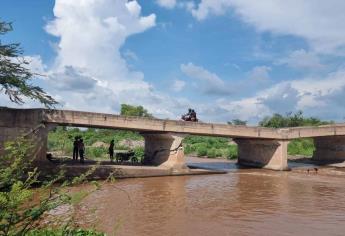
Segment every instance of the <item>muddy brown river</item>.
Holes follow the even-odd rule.
[[[326,176],[313,172],[279,172],[256,169],[234,169],[228,174],[170,177],[162,177],[118,180],[114,183],[104,184],[100,189],[86,197],[75,210],[76,220],[82,227],[94,227],[111,235],[145,235],[273,235],[345,235],[345,177]]]

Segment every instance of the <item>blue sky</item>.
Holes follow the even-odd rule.
[[[345,70],[344,66],[345,48],[344,16],[345,4],[342,0],[323,1],[319,0],[264,0],[260,1],[250,0],[160,0],[144,1],[106,0],[37,0],[33,1],[17,0],[3,0],[0,10],[0,19],[13,22],[14,31],[1,38],[2,42],[20,42],[27,58],[31,62],[30,69],[45,76],[36,78],[35,82],[59,100],[61,108],[117,113],[121,103],[142,105],[157,117],[176,119],[190,107],[196,110],[203,121],[224,122],[234,119],[244,119],[253,125],[267,115],[303,110],[306,115],[343,122],[345,115]],[[6,97],[2,95],[0,105],[11,105]],[[40,105],[28,100],[25,106],[35,107]]]

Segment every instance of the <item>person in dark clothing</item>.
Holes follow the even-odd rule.
[[[194,121],[194,122],[198,121],[196,113],[193,109],[190,114],[190,121]]]
[[[79,152],[78,148],[79,138],[76,136],[73,143],[73,160],[78,160],[78,152]]]
[[[114,156],[114,140],[111,140],[110,145],[108,150],[109,152],[110,161],[113,162]]]
[[[83,139],[80,139],[78,145],[80,160],[81,163],[85,163],[84,162],[85,146],[83,142]]]
[[[186,121],[190,121],[191,113],[192,113],[192,109],[190,107],[188,110],[188,113],[183,115],[182,116],[181,118]]]

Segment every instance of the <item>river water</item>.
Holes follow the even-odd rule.
[[[95,227],[112,235],[115,231],[117,235],[216,235],[345,235],[345,177],[336,177],[321,175],[315,172],[279,172],[256,169],[233,169],[227,174],[131,179],[119,180],[115,183],[104,184],[100,189],[86,197],[75,211],[81,227]]]

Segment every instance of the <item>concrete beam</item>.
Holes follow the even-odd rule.
[[[158,166],[178,171],[179,170],[183,170],[187,169],[182,142],[182,141],[185,136],[184,134],[172,133],[154,133],[151,132],[147,133],[141,133],[144,137],[145,141],[145,156],[144,163],[146,164]]]
[[[319,161],[345,161],[345,136],[330,136],[326,137],[318,137],[314,138],[315,151],[314,151],[313,155],[313,159]]]
[[[248,139],[236,139],[234,140],[238,145],[238,164],[246,166],[257,167],[274,170],[288,170],[287,157],[287,146],[289,141],[281,140],[270,140]]]
[[[64,125],[99,128],[122,129],[133,130],[141,132],[166,132],[190,134],[216,136],[252,138],[251,137],[266,139],[281,139],[281,135],[277,129],[259,127],[235,126],[224,124],[216,124],[197,122],[190,122],[174,120],[167,120],[138,117],[130,117],[108,114],[88,112],[61,110],[43,110],[43,122],[53,124]]]

